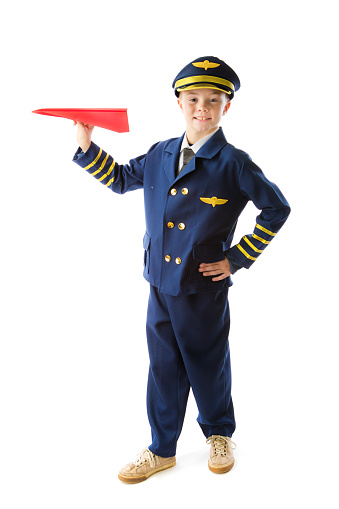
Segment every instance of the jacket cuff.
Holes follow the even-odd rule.
[[[241,265],[234,259],[230,253],[230,250],[229,250],[225,252],[225,254],[230,266],[231,272],[232,275],[236,273],[239,269],[243,268],[243,265]]]
[[[91,144],[87,151],[84,153],[81,148],[82,147],[79,147],[73,157],[72,161],[74,162],[83,168],[84,168],[95,159],[96,155],[98,154],[100,149],[95,143],[91,142]]]

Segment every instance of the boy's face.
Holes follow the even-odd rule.
[[[217,90],[204,88],[202,89],[197,89],[181,91],[178,100],[178,104],[184,115],[186,122],[186,133],[189,142],[193,144],[209,134],[218,126],[223,115],[225,115],[231,104],[224,92]]]

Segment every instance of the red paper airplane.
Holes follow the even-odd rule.
[[[118,132],[129,132],[129,127],[127,113],[127,109],[97,108],[84,109],[76,108],[51,108],[47,109],[43,109],[35,110],[32,112],[44,115],[55,116],[69,119],[100,127]]]

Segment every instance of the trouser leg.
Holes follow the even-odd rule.
[[[152,443],[149,447],[152,452],[162,457],[170,457],[176,454],[176,444],[182,428],[190,386],[182,358],[173,329],[166,302],[165,296],[157,291],[157,289],[151,286],[147,316],[147,338],[150,362],[147,391],[147,411],[152,433]]]
[[[174,332],[199,411],[198,421],[203,432],[206,437],[216,434],[231,437],[235,429],[235,423],[231,390],[231,369],[228,337],[230,322],[228,299],[228,290],[221,292],[189,295],[181,297],[166,297]]]

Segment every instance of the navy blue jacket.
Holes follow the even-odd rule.
[[[289,215],[290,207],[277,186],[269,181],[246,153],[229,144],[220,128],[201,148],[180,174],[176,176],[180,150],[183,137],[160,142],[152,146],[146,154],[132,160],[126,165],[117,164],[112,157],[93,143],[84,155],[79,148],[73,160],[114,192],[121,194],[140,188],[144,189],[146,228],[144,239],[144,278],[162,292],[172,295],[187,294],[222,290],[232,284],[229,277],[219,282],[213,282],[211,277],[205,277],[197,271],[201,262],[210,263],[222,260],[226,254],[234,271],[241,267],[249,268],[274,237]],[[245,235],[237,245],[231,246],[238,217],[250,199],[260,211],[253,233]]]

